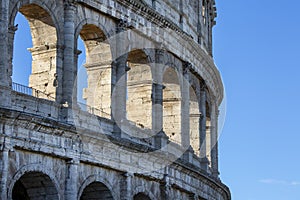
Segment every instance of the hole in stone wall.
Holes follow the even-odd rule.
[[[78,48],[82,51],[78,51],[78,67],[77,90],[78,94],[77,97],[79,104],[82,109],[98,116],[110,119],[111,117],[111,68],[112,58],[110,45],[106,39],[104,32],[96,26],[91,24],[85,24],[80,32],[80,36],[78,39]]]
[[[163,129],[167,135],[170,139],[172,141],[176,143],[181,144],[181,92],[179,80],[177,73],[172,67],[168,67],[165,72],[163,78],[163,86],[164,84],[165,88],[163,91]],[[175,133],[174,135],[171,133]]]
[[[191,145],[196,155],[200,156],[200,148],[199,144],[200,136],[199,124],[201,115],[200,116],[199,103],[198,98],[194,89],[192,88],[194,87],[190,87],[190,137]]]
[[[13,52],[10,52],[12,56],[12,75],[13,89],[19,92],[34,96],[38,98],[42,98],[54,101],[56,96],[56,89],[53,85],[54,78],[53,74],[57,73],[56,69],[57,53],[57,38],[56,27],[55,27],[51,17],[44,9],[35,4],[30,4],[20,8],[14,20],[15,26],[11,26],[9,33],[10,35],[9,40],[9,44],[13,46]]]
[[[84,88],[87,88],[87,82],[88,78],[87,75],[87,71],[84,65],[86,62],[86,52],[83,40],[80,38],[78,38],[77,47],[80,52],[81,50],[81,54],[78,56],[77,67],[78,65],[77,72],[77,101],[79,102],[83,102],[81,103],[86,104],[86,99],[83,98],[83,94]]]
[[[127,73],[127,100],[126,104],[127,118],[128,120],[133,122],[141,128],[145,128],[150,129],[152,128],[152,101],[151,97],[152,91],[152,77],[151,70],[148,59],[147,55],[141,50],[134,50],[129,53],[128,57],[128,61],[127,63],[129,71]]]
[[[32,47],[32,40],[31,36],[30,29],[27,19],[20,13],[18,13],[15,20],[15,24],[18,25],[18,29],[15,33],[13,57],[12,81],[16,83],[18,83],[27,86],[29,85],[29,77],[31,73],[31,66],[32,58],[30,53],[27,49]]]

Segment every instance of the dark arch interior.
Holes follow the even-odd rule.
[[[80,198],[80,200],[113,200],[112,194],[111,193],[109,189],[102,183],[98,182],[93,182],[95,183],[92,183],[85,188]]]
[[[151,200],[148,196],[143,193],[139,193],[135,195],[133,199],[136,200]]]
[[[39,172],[31,172],[22,176],[15,184],[13,188],[12,195],[12,199],[15,200],[34,200],[45,199],[58,200],[58,193],[55,186],[51,180],[48,176]]]

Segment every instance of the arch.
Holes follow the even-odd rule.
[[[135,187],[133,191],[132,199],[135,200],[139,200],[138,196],[139,197],[141,197],[141,200],[157,200],[161,198],[159,196],[155,196],[151,191],[149,188],[145,187],[145,185],[140,185],[136,187]]]
[[[100,200],[113,200],[113,197],[110,191],[103,183],[99,182],[94,182],[90,184],[83,190],[83,191],[80,197],[80,200],[91,200],[95,199]]]
[[[178,72],[172,67],[167,67],[163,75],[163,86],[164,84],[165,88],[163,91],[163,129],[167,135],[170,139],[172,141],[176,143],[181,144],[181,88],[180,79],[178,75]]]
[[[151,96],[152,92],[152,75],[151,68],[149,64],[149,59],[145,52],[141,50],[133,50],[128,54],[127,65],[129,70],[127,73],[127,99],[126,103],[127,119],[133,122],[140,127],[150,129],[152,128],[152,100]]]
[[[57,55],[61,52],[59,46],[59,24],[56,19],[55,16],[47,6],[47,4],[43,4],[36,2],[27,3],[27,1],[20,1],[15,4],[10,17],[10,27],[14,27],[10,33],[9,42],[9,46],[13,47],[14,46],[14,36],[17,27],[14,26],[14,22],[17,14],[19,12],[24,15],[28,22],[29,23],[32,40],[33,47],[27,49],[31,52],[32,60],[31,69],[31,74],[29,78],[29,87],[31,87],[39,92],[32,91],[32,95],[39,98],[43,98],[51,100],[55,100],[56,94],[56,84],[54,84],[57,79],[56,73],[58,73],[57,69],[60,64],[61,66],[61,56]],[[13,48],[9,49],[10,60],[13,60]],[[10,68],[12,69],[12,64],[10,64]]]
[[[106,40],[110,40],[109,39],[114,33],[115,28],[110,27],[112,28],[109,29],[107,27],[109,26],[105,26],[97,20],[92,18],[86,18],[82,19],[80,21],[77,25],[75,29],[75,42],[80,36],[80,34],[85,25],[93,25],[98,27],[103,33],[106,39]],[[107,21],[109,21],[108,19]],[[112,26],[112,24],[110,25]],[[76,43],[75,44],[76,46]]]
[[[83,99],[85,99],[87,105],[93,108],[95,114],[99,116],[107,118],[111,118],[111,79],[112,69],[111,65],[112,61],[111,47],[108,40],[105,32],[95,24],[84,24],[81,29],[79,33],[80,38],[82,39],[85,47],[86,58],[86,62],[84,66],[87,72],[87,88],[84,89],[83,94]]]
[[[45,199],[49,199],[58,200],[59,198],[58,192],[49,176],[39,172],[29,172],[22,176],[15,184],[12,190],[12,199],[15,200],[28,199],[33,200],[37,200],[41,198],[42,197]]]
[[[85,180],[81,185],[78,192],[78,199],[82,199],[81,197],[84,195],[86,196],[83,199],[87,199],[87,197],[90,197],[93,187],[98,194],[99,194],[97,199],[103,199],[101,195],[101,189],[96,189],[98,188],[102,188],[105,193],[104,194],[110,199],[118,199],[117,196],[118,198],[117,191],[116,193],[117,188],[112,186],[112,185],[105,177],[101,177],[101,176],[97,174],[87,177]]]
[[[134,194],[133,200],[151,200],[150,197],[145,194],[141,192],[139,193],[135,195]]]
[[[13,177],[8,183],[9,186],[8,191],[8,199],[18,199],[23,193],[23,197],[29,197],[29,199],[36,199],[42,195],[50,199],[61,199],[62,195],[57,178],[55,177],[53,172],[45,166],[40,164],[33,164],[31,165],[27,165],[18,170]],[[36,196],[35,191],[36,193],[38,189],[38,196]],[[25,199],[27,198],[20,198]]]
[[[15,18],[21,7],[29,5],[36,5],[40,7],[44,10],[50,15],[51,19],[57,30],[57,36],[58,44],[64,44],[60,42],[62,42],[62,38],[60,34],[62,29],[63,24],[62,24],[60,19],[58,19],[55,13],[60,13],[57,9],[61,8],[58,6],[50,0],[45,1],[35,0],[27,1],[29,0],[18,0],[15,4],[11,6],[12,8],[10,15],[9,22],[9,26],[14,26],[14,24]]]

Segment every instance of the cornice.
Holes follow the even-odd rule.
[[[177,33],[189,46],[185,45],[188,49],[189,52],[186,54],[191,54],[196,57],[196,60],[201,61],[201,66],[197,63],[190,60],[184,55],[178,55],[178,52],[176,55],[184,61],[188,61],[192,63],[191,70],[200,75],[206,81],[209,88],[216,97],[217,103],[219,105],[221,104],[223,97],[223,85],[221,77],[219,72],[215,65],[213,60],[211,56],[201,48],[199,44],[195,42],[191,36],[185,32],[178,26],[170,20],[165,17],[157,12],[151,7],[145,4],[135,0],[115,0],[115,1],[133,11],[138,15],[142,16],[158,27],[162,28],[166,28],[171,30]],[[89,0],[88,2],[85,0],[77,0],[77,2],[85,4],[94,8],[102,12],[109,10],[110,9],[104,8],[104,4],[99,3],[99,1],[95,0]],[[136,28],[134,24],[130,24],[130,28]],[[175,54],[171,46],[168,50]],[[214,0],[211,5],[215,5]],[[116,16],[112,16],[112,17],[116,18]],[[107,14],[111,16],[108,12]],[[213,81],[207,81],[212,80]]]

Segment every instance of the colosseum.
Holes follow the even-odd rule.
[[[118,200],[163,200],[167,199],[188,200],[231,200],[230,190],[219,179],[218,158],[218,129],[219,107],[223,99],[224,91],[220,74],[214,63],[212,55],[212,29],[215,24],[216,10],[215,0],[21,0],[1,0],[0,19],[0,195],[0,199],[26,200],[30,199],[73,200],[113,199]],[[30,27],[32,42],[32,47],[28,48],[32,58],[31,73],[29,77],[29,85],[22,85],[13,81],[14,49],[19,48],[14,36],[21,27],[16,24],[17,14],[24,16]],[[78,57],[83,54],[78,47],[78,40],[83,40],[85,51],[85,64],[87,86],[81,91],[83,100],[78,99]]]

